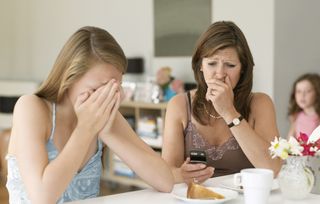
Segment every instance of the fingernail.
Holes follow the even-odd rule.
[[[200,168],[205,168],[207,166],[203,164],[202,165],[201,163]]]

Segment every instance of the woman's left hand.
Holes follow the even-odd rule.
[[[114,121],[119,108],[120,104],[123,99],[121,99],[121,90],[119,90],[116,94],[116,101],[113,107],[112,108],[110,116],[108,120],[102,129],[98,134],[100,135],[98,136],[102,136],[108,134],[108,133],[110,130],[112,126]]]
[[[207,81],[206,82],[208,87],[207,91],[206,96],[207,101],[211,101],[211,102],[218,114],[222,116],[222,117],[235,108],[233,104],[234,100],[234,96],[232,87],[231,82],[228,76],[225,77],[225,82],[222,81],[218,79],[211,79]]]

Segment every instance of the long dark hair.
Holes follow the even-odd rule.
[[[298,83],[305,80],[309,81],[313,87],[316,94],[315,99],[315,105],[314,103],[315,110],[319,118],[320,116],[320,75],[315,73],[306,73],[297,78],[293,85],[291,92],[289,101],[288,116],[294,116],[299,112],[303,110],[298,106],[298,105],[295,99],[295,92],[297,83]]]
[[[252,90],[253,71],[254,61],[249,47],[245,37],[239,27],[232,22],[228,21],[220,21],[212,24],[200,37],[196,45],[192,60],[192,67],[197,84],[197,88],[192,105],[192,113],[197,122],[203,125],[207,125],[210,118],[205,113],[204,106],[213,108],[212,105],[207,102],[205,98],[207,87],[203,74],[204,73],[200,71],[203,58],[212,56],[217,51],[226,48],[231,47],[236,49],[241,65],[241,75],[239,81],[234,89],[234,99],[235,107],[247,121],[250,113],[251,90]]]

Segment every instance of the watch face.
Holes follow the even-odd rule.
[[[240,124],[240,120],[237,118],[236,117],[233,121],[234,125],[239,125]]]
[[[234,118],[230,124],[228,124],[228,127],[231,128],[231,127],[239,125],[241,121],[243,118],[241,115],[237,118]]]

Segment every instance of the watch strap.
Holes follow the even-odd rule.
[[[236,119],[240,120],[239,121],[239,123],[244,119],[242,115],[241,115],[238,117],[233,119],[231,123],[228,124],[229,129],[230,128],[234,126],[238,125],[240,124],[235,124],[233,121]]]

